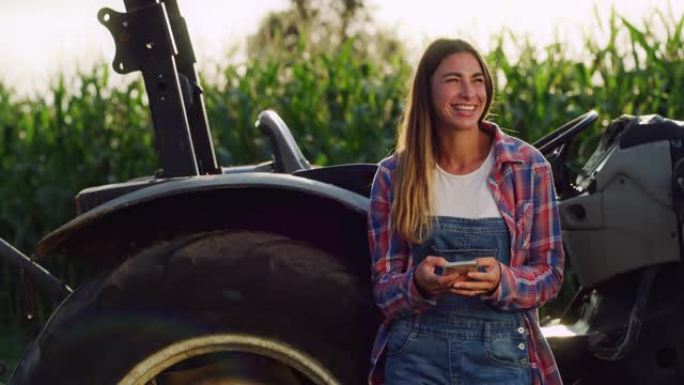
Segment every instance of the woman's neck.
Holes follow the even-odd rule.
[[[438,139],[439,143],[437,161],[440,167],[447,172],[454,174],[467,174],[479,168],[486,158],[492,145],[493,137],[478,128],[474,128],[470,130],[455,130],[447,128],[438,129]]]

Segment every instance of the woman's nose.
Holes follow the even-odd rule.
[[[467,82],[462,82],[460,91],[460,95],[465,98],[468,99],[472,97],[473,97],[473,87]]]

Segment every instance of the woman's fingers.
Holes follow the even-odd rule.
[[[442,257],[434,256],[428,256],[420,263],[433,268],[436,267],[441,267],[445,264],[447,263],[446,259]]]
[[[453,274],[446,276],[441,276],[435,275],[435,280],[437,287],[437,293],[442,293],[451,290],[456,282],[465,280],[466,279],[465,275],[457,274]]]
[[[432,294],[440,294],[449,291],[457,280],[461,280],[465,279],[465,275],[453,276],[455,275],[441,276],[434,273],[435,268],[443,266],[447,262],[443,257],[431,256],[427,256],[416,268],[416,280],[420,287],[422,289]]]
[[[486,271],[488,271],[492,269],[498,265],[498,261],[493,257],[481,257],[476,259],[477,262],[479,267],[484,267]]]
[[[484,290],[486,291],[492,288],[492,282],[488,281],[473,281],[467,280],[465,281],[457,282],[452,286],[456,289],[465,290]]]
[[[496,259],[492,257],[485,257],[477,258],[478,265],[484,270],[475,272],[450,274],[445,276],[438,275],[434,272],[436,267],[442,267],[448,262],[443,257],[433,256],[428,256],[416,267],[416,280],[419,284],[420,288],[434,295],[448,292],[449,293],[466,296],[475,296],[493,291],[498,286],[500,279],[500,268]]]
[[[500,280],[500,268],[496,259],[492,257],[483,257],[477,259],[478,265],[484,269],[484,271],[471,272],[467,273],[467,279],[462,281],[454,282],[452,290],[450,292],[461,295],[470,296],[474,296],[490,292],[496,289]]]
[[[467,274],[467,278],[474,280],[483,281],[494,281],[496,277],[495,278],[495,274],[488,272],[470,272]]]
[[[455,289],[453,288],[449,290],[449,293],[455,294],[463,296],[472,297],[487,293],[485,292],[487,291],[477,290],[465,290]]]

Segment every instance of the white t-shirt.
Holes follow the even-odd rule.
[[[480,167],[470,173],[462,175],[451,174],[436,165],[433,177],[434,186],[433,191],[433,205],[432,216],[445,216],[478,219],[476,218],[502,217],[487,182],[494,164],[494,152],[492,146],[487,157]]]

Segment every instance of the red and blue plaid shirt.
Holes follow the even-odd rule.
[[[481,128],[494,134],[495,164],[487,181],[502,216],[509,230],[511,239],[511,258],[509,266],[501,265],[501,282],[494,294],[481,297],[503,311],[522,311],[529,332],[528,342],[534,384],[554,385],[562,383],[553,355],[540,330],[537,308],[555,297],[561,285],[563,275],[564,257],[559,216],[551,168],[548,162],[535,148],[521,140],[506,135],[493,123],[483,122]],[[376,303],[386,317],[377,334],[372,353],[369,384],[384,384],[384,351],[387,340],[387,329],[391,319],[418,313],[436,304],[435,299],[421,296],[413,280],[415,268],[409,243],[392,229],[390,210],[393,198],[393,180],[397,164],[396,154],[381,161],[373,182],[369,215],[369,242],[372,261],[373,290]]]

